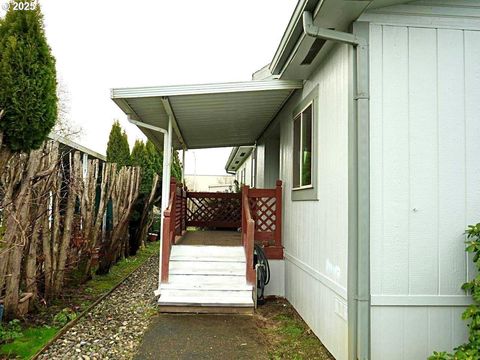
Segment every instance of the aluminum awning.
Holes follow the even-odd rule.
[[[179,149],[184,147],[191,149],[248,145],[253,145],[295,90],[302,88],[302,81],[277,80],[227,83],[154,87],[120,88],[111,90],[111,98],[123,111],[130,119],[145,124],[166,129],[168,124],[169,115],[174,119],[173,126],[174,132],[172,142],[174,148]],[[163,145],[163,135],[154,130],[139,126],[143,133],[161,149]]]

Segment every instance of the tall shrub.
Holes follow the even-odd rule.
[[[473,261],[477,270],[477,274],[472,280],[467,282],[462,285],[462,289],[467,293],[472,295],[473,303],[462,313],[462,319],[468,321],[469,335],[468,342],[454,349],[455,353],[435,352],[428,360],[455,360],[459,359],[466,360],[473,360],[480,359],[480,222],[475,225],[470,225],[466,231],[467,236],[466,247],[466,252],[473,254]]]
[[[130,165],[131,161],[130,152],[127,135],[120,125],[118,121],[115,121],[112,126],[109,136],[106,153],[108,162],[115,163],[117,164],[118,171],[121,167]]]
[[[43,19],[38,4],[34,10],[14,10],[12,5],[4,18],[0,20],[0,109],[4,109],[5,113],[0,125],[0,129],[3,133],[5,143],[12,151],[28,151],[39,148],[55,124],[57,113],[56,79],[55,60],[47,43],[44,30]]]

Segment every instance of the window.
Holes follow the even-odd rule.
[[[293,188],[296,189],[309,188],[313,186],[312,175],[312,149],[313,107],[313,103],[309,103],[294,119],[293,130]]]

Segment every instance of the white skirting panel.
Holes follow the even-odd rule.
[[[313,275],[298,266],[293,262],[288,259],[285,260],[286,288],[286,297],[327,348],[337,360],[342,360],[347,359],[348,351],[347,301]]]
[[[285,297],[285,260],[269,260],[269,263],[271,276],[269,284],[265,287],[265,296],[271,295]]]
[[[440,306],[430,307],[420,306],[416,307],[408,306],[401,307],[393,306],[373,306],[371,311],[372,331],[371,335],[372,343],[372,360],[424,360],[435,351],[451,351],[455,347],[463,343],[467,336],[467,329],[460,317],[465,307],[450,307]]]

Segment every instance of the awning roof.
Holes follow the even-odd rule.
[[[166,129],[168,125],[168,117],[171,113],[175,119],[174,127],[173,146],[177,149],[182,148],[182,141],[188,149],[252,145],[258,138],[274,118],[286,101],[295,90],[302,88],[302,82],[282,80],[267,80],[230,83],[132,88],[122,88],[112,89],[111,96],[114,102],[132,119],[147,124]],[[159,148],[163,145],[163,135],[153,130],[139,127]]]

